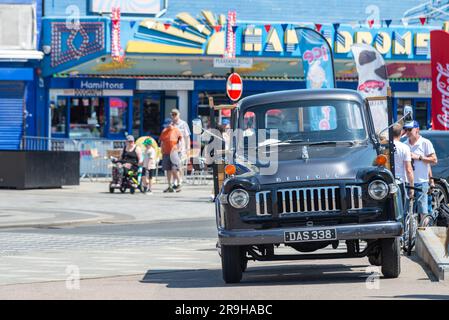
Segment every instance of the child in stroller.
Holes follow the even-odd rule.
[[[131,194],[134,194],[136,189],[140,187],[141,183],[142,167],[143,161],[141,148],[135,144],[134,136],[128,135],[127,140],[120,159],[111,157],[111,161],[113,162],[112,177],[112,182],[110,183],[109,190],[112,194],[118,188],[123,194],[128,188]]]

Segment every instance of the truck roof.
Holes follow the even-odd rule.
[[[351,100],[363,103],[364,99],[357,91],[346,89],[300,89],[296,90],[291,90],[271,92],[254,95],[242,99],[238,107],[243,110],[256,105],[293,101],[304,100],[321,100],[325,99],[346,100]]]

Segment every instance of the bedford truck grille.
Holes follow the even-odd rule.
[[[341,203],[340,190],[340,186],[329,186],[325,187],[298,188],[290,189],[282,189],[277,191],[277,203],[279,212],[282,216],[294,213],[325,212],[339,211],[342,207]],[[345,196],[346,206],[348,210],[355,210],[363,208],[362,197],[362,188],[359,186],[345,186],[346,191]],[[256,193],[256,211],[257,215],[262,216],[272,215],[272,197],[271,191],[263,191]]]

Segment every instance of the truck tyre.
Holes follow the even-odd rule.
[[[380,266],[382,265],[381,258],[381,250],[379,246],[377,246],[371,253],[368,257],[369,263],[374,266]]]
[[[401,256],[400,247],[400,242],[398,237],[393,239],[381,239],[381,250],[382,248],[381,257],[382,266],[381,269],[383,274],[385,278],[397,278],[400,273],[400,260]]]
[[[223,280],[227,283],[239,283],[242,278],[242,258],[241,251],[239,246],[227,246],[221,245],[221,256],[222,268]]]
[[[242,257],[241,260],[241,266],[242,272],[245,272],[247,268],[248,262],[248,260],[246,258]]]

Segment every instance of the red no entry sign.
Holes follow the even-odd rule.
[[[239,100],[242,94],[243,86],[242,80],[239,74],[235,73],[232,73],[228,78],[227,80],[226,87],[227,94],[229,98],[233,101],[235,101]]]

